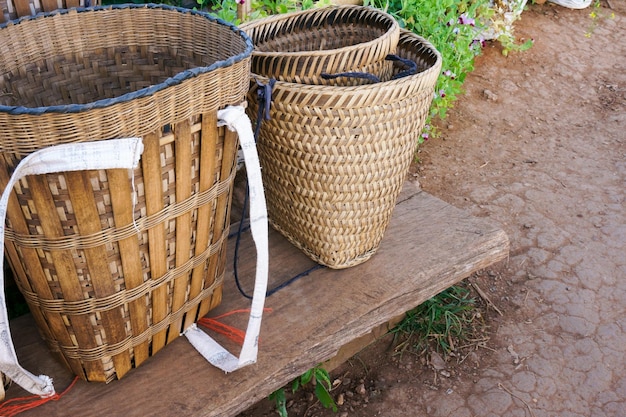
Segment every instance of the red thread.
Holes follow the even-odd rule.
[[[21,397],[10,399],[0,404],[0,416],[5,417],[13,417],[27,410],[33,409],[50,401],[57,401],[60,399],[75,385],[79,378],[75,377],[71,384],[60,394],[55,393],[55,394],[49,397],[31,396],[25,397]]]
[[[234,327],[220,322],[217,320],[231,315],[241,313],[249,313],[251,309],[237,309],[221,315],[209,318],[202,318],[198,320],[198,324],[208,329],[225,336],[229,339],[240,345],[243,345],[245,336],[245,332],[240,329]],[[271,308],[264,308],[263,312],[271,312]]]

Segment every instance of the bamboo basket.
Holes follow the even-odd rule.
[[[251,42],[242,30],[204,14],[168,6],[128,5],[64,11],[11,22],[0,29],[0,188],[5,187],[13,169],[25,155],[50,145],[125,137],[143,137],[144,150],[140,164],[132,173],[126,170],[80,171],[24,177],[14,189],[7,212],[6,252],[18,284],[49,347],[69,369],[85,380],[108,382],[144,362],[220,302],[238,137],[217,124],[217,109],[244,102],[249,87]]]
[[[435,83],[441,70],[441,56],[433,46],[418,35],[403,31],[399,39],[398,56],[415,61],[419,70],[417,74],[394,80],[358,86],[325,86],[278,82],[274,86],[269,120],[262,121],[258,146],[268,204],[268,212],[271,225],[315,261],[335,269],[350,267],[364,262],[375,253],[381,241],[416,149],[418,137],[425,122],[433,95]],[[255,84],[249,94],[249,115],[255,115],[258,107]]]
[[[0,0],[0,23],[26,16],[33,16],[38,13],[43,12],[51,12],[58,9],[68,9],[74,7],[83,7],[96,6],[101,4],[101,0]]]
[[[385,57],[396,52],[400,29],[398,24],[392,16],[380,10],[356,5],[333,6],[278,15],[252,21],[240,26],[253,40],[255,48],[252,54],[252,73],[288,82],[325,85],[336,85],[338,81],[321,79],[321,74],[326,73],[332,74],[348,71],[357,71],[375,73],[384,76],[391,74],[392,66]]]

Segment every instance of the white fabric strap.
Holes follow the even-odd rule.
[[[0,265],[2,265],[4,254],[5,219],[8,201],[12,190],[17,181],[24,176],[60,172],[100,169],[132,169],[137,166],[143,149],[142,138],[126,138],[100,141],[58,145],[42,149],[27,156],[18,164],[2,194],[0,201]],[[21,367],[18,362],[10,331],[6,302],[3,291],[0,292],[0,370],[23,388],[33,394],[48,397],[54,395],[55,391],[50,377],[44,375],[36,376]],[[0,288],[4,288],[4,279],[3,272],[0,268]]]
[[[256,363],[258,351],[258,342],[267,287],[269,258],[268,243],[268,225],[266,203],[262,182],[260,165],[253,133],[250,121],[246,115],[243,106],[231,106],[218,112],[218,124],[238,133],[241,147],[243,151],[248,179],[250,198],[250,225],[257,252],[257,258],[255,283],[250,315],[242,349],[239,358],[230,353],[207,334],[194,324],[183,332],[193,346],[212,364],[226,372],[231,372],[250,364]]]
[[[574,9],[582,9],[586,8],[590,6],[592,2],[592,0],[548,0],[551,2],[564,7]]]

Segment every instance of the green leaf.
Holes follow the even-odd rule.
[[[310,369],[300,376],[300,383],[301,385],[305,385],[309,383],[311,381],[314,374],[314,372],[315,368],[311,368],[313,369]]]
[[[316,383],[320,384],[324,384],[327,389],[330,390],[331,388],[331,384],[330,377],[327,371],[323,368],[316,367],[315,369],[314,367]]]
[[[315,387],[315,394],[318,399],[322,405],[326,408],[331,408],[335,413],[337,410],[337,406],[335,402],[324,385],[318,382]]]
[[[295,393],[300,387],[300,380],[301,379],[297,378],[292,381],[292,392]]]
[[[289,417],[286,408],[286,399],[284,389],[280,388],[269,395],[269,399],[276,402],[276,410],[280,417]]]

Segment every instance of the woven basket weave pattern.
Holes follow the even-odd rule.
[[[423,127],[433,96],[434,85],[441,69],[441,57],[434,47],[421,37],[402,31],[397,54],[416,62],[420,72],[415,75],[376,84],[347,87],[304,85],[277,81],[274,88],[270,120],[263,123],[259,140],[259,152],[262,165],[271,224],[313,259],[332,268],[345,268],[364,262],[375,253],[384,234],[413,156],[420,131]],[[249,94],[251,115],[257,110],[255,85]]]
[[[242,25],[242,29],[249,34],[255,45],[252,60],[252,72],[264,76],[273,77],[279,80],[297,83],[329,85],[345,84],[349,80],[324,80],[319,76],[323,73],[332,74],[352,70],[389,75],[391,71],[391,64],[384,59],[389,53],[395,53],[400,29],[394,18],[376,9],[359,6],[337,6],[279,15],[261,19]]]
[[[217,109],[243,102],[249,86],[251,42],[242,31],[202,14],[164,6],[121,6],[65,12],[10,23],[0,30],[0,92],[0,185],[6,184],[13,169],[22,158],[40,148],[56,144],[142,136],[144,149],[139,167],[131,173],[125,170],[83,171],[24,177],[16,186],[7,211],[6,251],[15,276],[50,350],[77,375],[91,381],[109,381],[138,366],[220,302],[225,262],[225,248],[238,142],[236,134],[217,126]]]

